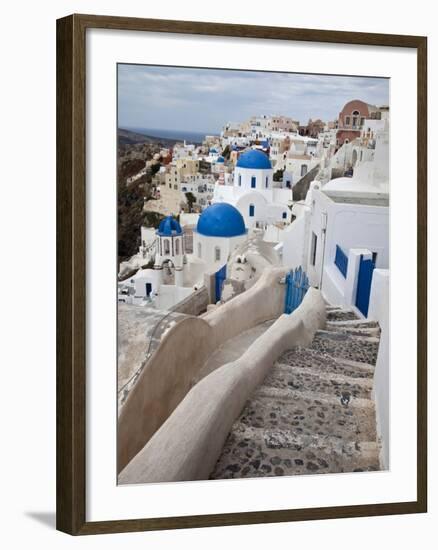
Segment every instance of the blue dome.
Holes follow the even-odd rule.
[[[182,231],[181,227],[178,221],[171,216],[167,216],[167,217],[163,219],[160,223],[157,231],[155,232],[160,236],[164,236],[181,235]]]
[[[241,168],[260,169],[271,169],[272,167],[271,163],[268,156],[260,150],[251,149],[242,154],[239,158],[236,166]]]
[[[204,210],[198,221],[197,228],[197,232],[205,236],[224,237],[233,237],[245,234],[246,232],[244,220],[239,211],[233,206],[227,203],[215,203]]]
[[[224,163],[224,157],[221,156],[220,155],[216,161],[218,163]]]

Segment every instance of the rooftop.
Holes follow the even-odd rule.
[[[241,154],[237,162],[236,166],[240,168],[261,169],[271,169],[272,167],[271,163],[268,156],[260,150],[251,149]]]
[[[245,234],[246,232],[244,220],[240,212],[233,205],[223,202],[219,202],[213,204],[204,210],[198,221],[197,228],[197,232],[205,236],[220,237],[233,237]]]
[[[182,231],[181,227],[178,221],[171,216],[168,216],[162,220],[159,225],[157,232],[158,236],[164,236],[181,235]]]
[[[327,192],[323,190],[324,194],[332,200],[337,203],[353,204],[357,204],[367,206],[389,207],[389,196],[385,194],[367,194],[336,192]]]

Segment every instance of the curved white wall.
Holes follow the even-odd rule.
[[[265,270],[253,287],[213,311],[196,318],[188,318],[172,326],[163,337],[157,349],[142,371],[136,384],[130,393],[120,415],[118,423],[118,467],[120,471],[136,455],[168,417],[187,393],[209,355],[227,340],[256,325],[267,320],[277,318],[283,312],[285,285],[278,282],[288,272],[283,268],[270,268]]]
[[[261,337],[257,339],[239,359],[221,367],[203,379],[191,390],[169,418],[145,446],[133,459],[120,474],[119,483],[139,483],[207,479],[214,467],[233,423],[240,413],[246,401],[253,391],[260,385],[275,361],[285,350],[297,345],[307,345],[313,338],[315,332],[325,324],[325,303],[319,291],[311,288],[307,293],[300,307],[290,315],[283,314]]]

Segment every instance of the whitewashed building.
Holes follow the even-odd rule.
[[[283,264],[292,267],[302,266],[309,276],[310,284],[321,289],[327,300],[333,304],[356,307],[363,315],[367,315],[372,272],[374,268],[389,269],[389,199],[388,178],[389,174],[387,125],[384,130],[375,134],[376,144],[371,156],[356,161],[353,177],[344,177],[333,179],[324,185],[316,181],[312,183],[304,203],[294,205],[293,212],[298,218],[282,232],[282,240],[281,251]],[[365,268],[361,270],[365,263],[369,270],[368,289],[360,285],[364,278]]]
[[[208,270],[217,269],[221,267],[226,263],[231,252],[247,239],[247,231],[243,217],[237,209],[231,205],[226,203],[215,203],[210,206],[203,212],[199,218],[196,229],[193,233],[193,253],[198,259],[206,264]]]
[[[272,166],[268,156],[260,150],[250,149],[240,155],[237,161],[232,185],[224,185],[216,184],[214,194],[213,203],[227,203],[236,207],[242,215],[247,228],[263,228],[272,223],[282,222],[289,223],[291,214],[288,207],[292,198],[292,190],[284,187],[282,183],[274,183]]]

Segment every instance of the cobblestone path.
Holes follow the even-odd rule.
[[[289,349],[276,362],[261,386],[253,393],[232,428],[216,466],[210,477],[214,479],[380,470],[379,449],[376,434],[375,406],[371,396],[374,369],[378,350],[380,330],[377,323],[358,319],[354,312],[328,306],[326,327],[316,333],[310,347]]]

